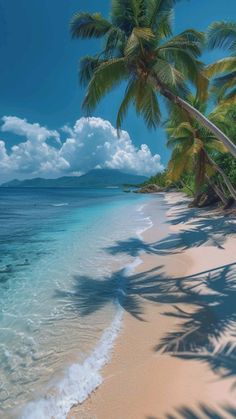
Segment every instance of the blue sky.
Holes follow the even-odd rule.
[[[84,91],[79,87],[77,75],[78,62],[80,57],[95,52],[97,48],[97,42],[85,41],[71,41],[69,31],[69,20],[75,11],[99,11],[108,16],[110,1],[101,0],[0,0],[0,113],[0,117],[11,115],[15,117],[27,119],[31,123],[37,123],[51,130],[56,130],[65,125],[72,126],[82,115],[80,107]],[[235,0],[228,0],[224,2],[220,0],[184,0],[176,6],[175,33],[191,27],[204,31],[213,20],[229,20],[235,17]],[[164,165],[169,155],[164,145],[164,134],[162,129],[150,132],[145,127],[142,121],[138,119],[132,110],[124,124],[124,129],[128,131],[134,144],[138,147],[143,143],[147,143],[153,153],[160,153]],[[121,87],[103,101],[93,115],[108,120],[114,125],[118,103],[122,96]],[[0,135],[5,142],[6,148],[9,152],[10,147],[23,141],[23,134],[16,136],[16,130],[7,129]],[[222,56],[222,52],[214,52],[203,56],[207,62]]]

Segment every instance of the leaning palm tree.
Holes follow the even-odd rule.
[[[230,180],[224,172],[215,161],[213,157],[218,153],[224,153],[228,151],[221,142],[217,140],[213,134],[201,126],[195,120],[187,118],[185,113],[181,112],[174,106],[171,113],[171,117],[166,126],[166,130],[168,137],[167,145],[172,148],[172,155],[168,167],[167,177],[170,182],[175,182],[181,179],[182,175],[187,172],[194,173],[195,183],[195,198],[194,202],[197,204],[206,178],[225,205],[227,200],[219,188],[211,182],[210,177],[216,171],[222,178],[231,196],[236,200],[236,191]],[[230,111],[222,108],[222,106],[218,106],[207,116],[226,132],[230,129],[232,122]],[[188,99],[194,106],[200,108],[202,112],[206,112],[207,102],[200,104],[197,98],[190,95]]]
[[[214,22],[209,28],[207,34],[207,40],[209,48],[213,49],[216,48],[220,48],[227,49],[231,54],[231,56],[220,60],[208,66],[206,73],[208,77],[216,76],[213,84],[219,100],[225,104],[236,103],[236,22],[223,22]]]
[[[202,84],[206,81],[200,74],[201,65],[197,58],[200,56],[204,35],[190,28],[174,37],[172,33],[173,6],[176,0],[113,0],[109,21],[99,14],[81,13],[75,14],[71,22],[71,33],[73,38],[104,38],[104,45],[102,50],[99,54],[82,59],[80,69],[80,81],[89,86],[82,106],[90,113],[96,106],[103,96],[109,92],[116,86],[125,81],[127,85],[124,98],[119,109],[117,120],[117,128],[119,129],[130,105],[134,104],[138,113],[144,117],[148,127],[155,127],[160,123],[161,113],[158,98],[160,94],[169,101],[176,104],[213,133],[227,148],[236,158],[236,147],[222,130],[204,116],[201,112],[185,100],[187,92],[186,80],[196,84]]]

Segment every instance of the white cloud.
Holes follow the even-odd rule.
[[[110,168],[119,169],[131,173],[147,175],[151,175],[163,169],[161,163],[159,154],[153,155],[148,147],[145,143],[139,149],[133,144],[129,135],[126,131],[122,131],[118,138],[116,130],[111,123],[100,118],[82,118],[76,121],[73,128],[66,126],[62,129],[68,136],[65,141],[61,145],[59,131],[53,131],[41,126],[36,123],[32,124],[23,119],[12,116],[3,116],[2,132],[10,132],[25,137],[22,142],[14,146],[7,152],[4,141],[0,141],[0,179],[3,181],[17,177],[21,179],[23,178],[40,176],[45,177],[54,177],[73,174],[78,175],[86,172],[94,168]],[[53,145],[48,142],[49,139],[55,139],[58,144]]]
[[[49,130],[46,128],[41,126],[37,123],[32,124],[28,123],[26,119],[22,119],[14,116],[5,116],[2,118],[3,124],[1,130],[4,132],[11,132],[18,135],[25,137],[32,142],[44,142],[48,139],[52,137],[59,141],[60,136],[58,132]]]

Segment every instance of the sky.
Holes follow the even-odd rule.
[[[0,182],[16,177],[25,178],[40,176],[49,177],[71,174],[79,175],[95,167],[115,167],[131,173],[151,175],[165,166],[169,157],[169,151],[165,146],[165,135],[162,127],[153,132],[147,130],[142,120],[137,117],[134,110],[130,111],[124,123],[121,137],[117,138],[114,128],[118,106],[123,94],[123,87],[118,88],[104,99],[98,107],[90,120],[84,119],[80,106],[85,92],[78,84],[78,60],[85,55],[94,53],[99,49],[100,41],[71,40],[69,29],[69,22],[74,13],[78,11],[100,12],[107,17],[109,13],[110,1],[96,0],[0,0],[0,110],[1,128],[0,137]],[[199,30],[205,30],[212,21],[235,19],[236,11],[235,0],[182,0],[175,8],[175,34],[191,26]],[[223,56],[222,51],[205,52],[203,59],[208,63]]]

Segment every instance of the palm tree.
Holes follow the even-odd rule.
[[[217,48],[223,48],[228,50],[231,52],[231,56],[220,60],[208,66],[206,73],[208,77],[217,76],[214,81],[214,86],[217,93],[218,98],[223,104],[230,103],[236,103],[236,22],[214,22],[209,28],[207,34],[208,47],[212,49]]]
[[[73,38],[104,38],[105,42],[102,50],[99,54],[82,59],[80,69],[80,81],[89,86],[82,106],[90,113],[96,106],[103,96],[109,92],[116,86],[125,81],[127,85],[124,98],[119,109],[117,120],[117,128],[119,129],[130,105],[134,104],[138,113],[144,117],[148,127],[155,127],[160,123],[161,113],[158,98],[159,94],[186,111],[193,118],[197,120],[222,142],[236,158],[236,147],[221,129],[204,116],[201,112],[185,100],[188,91],[185,80],[201,85],[205,84],[205,78],[200,75],[201,64],[198,60],[204,38],[203,34],[192,29],[187,30],[175,36],[172,35],[172,28],[173,6],[176,0],[113,0],[109,21],[100,14],[80,13],[75,14],[71,22],[71,33]]]
[[[186,114],[182,112],[175,106],[172,109],[170,121],[166,125],[166,129],[168,136],[168,140],[167,145],[173,149],[172,156],[169,163],[168,170],[168,178],[170,182],[177,182],[185,172],[193,172],[195,179],[195,198],[194,203],[197,204],[203,186],[206,178],[224,204],[228,201],[218,186],[211,182],[210,177],[214,172],[220,173],[231,195],[236,202],[236,191],[225,173],[217,164],[211,156],[217,153],[226,153],[227,151],[223,144],[210,132],[199,125],[199,123],[192,119],[186,118]],[[233,121],[229,118],[230,113],[222,110],[222,106],[218,106],[207,116],[226,132],[230,127]],[[207,103],[200,103],[196,97],[190,96],[187,98],[193,106],[198,107],[202,112],[206,112]]]

